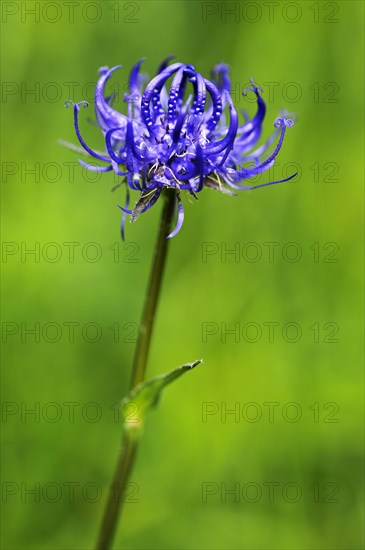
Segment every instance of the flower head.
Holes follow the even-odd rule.
[[[95,91],[95,107],[97,124],[103,133],[105,142],[105,153],[95,152],[86,144],[79,130],[79,117],[80,105],[87,106],[85,101],[78,103],[66,102],[66,106],[73,105],[75,130],[79,141],[89,156],[108,164],[96,166],[80,160],[81,164],[88,169],[99,172],[112,171],[125,178],[127,193],[126,203],[123,208],[122,235],[126,215],[130,215],[132,221],[155,204],[164,188],[172,189],[176,195],[178,214],[176,226],[169,237],[176,235],[183,223],[184,211],[181,199],[181,190],[195,197],[206,186],[234,195],[234,190],[248,190],[292,179],[296,174],[283,180],[252,186],[238,184],[260,174],[271,167],[281,147],[287,127],[293,126],[293,121],[284,117],[276,119],[274,125],[276,129],[267,142],[255,149],[261,136],[266,107],[261,95],[262,90],[251,81],[251,87],[242,91],[245,96],[249,90],[255,94],[257,102],[257,112],[251,120],[247,116],[241,125],[230,92],[231,87],[228,65],[220,64],[212,70],[212,79],[208,80],[195,70],[194,66],[181,63],[169,64],[170,57],[159,68],[155,77],[145,84],[145,79],[140,73],[141,60],[132,68],[129,78],[129,92],[124,98],[128,105],[127,115],[121,114],[112,107],[113,97],[105,97],[105,86],[111,76],[120,66],[112,68],[102,67]],[[139,191],[139,196],[134,209],[129,210],[129,189]],[[265,153],[278,135],[278,142],[270,154]]]

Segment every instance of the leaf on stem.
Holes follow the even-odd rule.
[[[149,409],[157,405],[163,389],[169,384],[178,378],[186,372],[194,368],[202,362],[202,360],[198,360],[193,363],[180,366],[170,372],[155,377],[139,384],[122,400],[121,405],[122,416],[125,429],[130,434],[134,432],[137,435],[142,427],[145,416]]]

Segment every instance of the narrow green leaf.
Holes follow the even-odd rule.
[[[143,424],[144,419],[149,409],[157,405],[163,389],[169,384],[178,378],[186,372],[194,368],[202,362],[202,360],[198,360],[193,363],[180,366],[172,371],[153,378],[138,385],[122,400],[121,405],[122,414],[125,430],[128,432],[133,432],[137,435]]]

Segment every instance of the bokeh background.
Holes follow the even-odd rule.
[[[207,74],[220,61],[230,64],[236,104],[254,114],[254,98],[239,95],[252,76],[263,87],[268,109],[264,134],[268,136],[282,107],[297,115],[296,125],[288,131],[275,170],[275,178],[300,169],[296,181],[230,197],[206,189],[194,204],[186,200],[185,225],[171,246],[148,368],[149,377],[202,357],[205,364],[167,389],[158,408],[149,416],[115,545],[118,549],[363,549],[362,496],[362,229],[363,17],[363,2],[255,2],[139,1],[125,2],[2,2],[2,88],[3,306],[3,519],[2,548],[7,549],[89,549],[93,546],[120,444],[122,426],[116,415],[116,404],[127,390],[136,335],[161,204],[127,228],[127,243],[120,242],[118,203],[125,200],[112,175],[95,176],[78,167],[76,154],[58,144],[59,137],[75,143],[71,110],[64,110],[65,100],[91,100],[99,66],[124,64],[111,83],[121,110],[129,69],[140,57],[147,57],[143,70],[152,75],[163,58],[171,54]],[[88,142],[99,148],[103,145],[98,130],[86,121],[93,116],[92,107],[81,111],[81,125]]]

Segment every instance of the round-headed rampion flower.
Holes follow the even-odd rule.
[[[157,75],[145,85],[146,80],[139,72],[142,60],[132,68],[129,79],[129,92],[124,98],[128,105],[128,115],[121,114],[112,107],[113,97],[105,97],[105,85],[118,66],[110,69],[106,67],[101,68],[95,92],[95,107],[97,123],[103,133],[105,142],[105,153],[95,152],[86,144],[79,130],[79,117],[80,105],[87,106],[85,100],[78,103],[66,102],[66,106],[73,105],[75,130],[79,141],[89,156],[108,164],[104,166],[95,166],[80,160],[81,164],[89,170],[100,172],[114,171],[117,175],[125,178],[127,193],[125,207],[118,207],[123,211],[122,234],[126,215],[131,215],[132,221],[155,204],[165,187],[175,191],[178,213],[176,227],[168,237],[175,236],[183,224],[184,212],[180,194],[182,190],[195,197],[206,186],[231,194],[236,190],[247,190],[291,180],[296,174],[285,179],[253,186],[242,185],[238,183],[260,174],[271,167],[282,145],[286,129],[293,125],[293,121],[284,117],[278,118],[273,122],[276,129],[271,137],[262,145],[255,149],[261,135],[266,109],[265,103],[260,94],[262,90],[251,81],[252,87],[243,90],[243,95],[250,91],[256,95],[257,112],[251,120],[245,113],[243,125],[239,123],[239,118],[230,93],[231,85],[227,65],[219,64],[212,70],[212,80],[205,79],[193,66],[180,63],[169,64],[169,57],[159,68]],[[139,197],[133,210],[128,209],[129,201],[129,189],[139,191]],[[277,136],[279,141],[270,154],[266,153]]]

